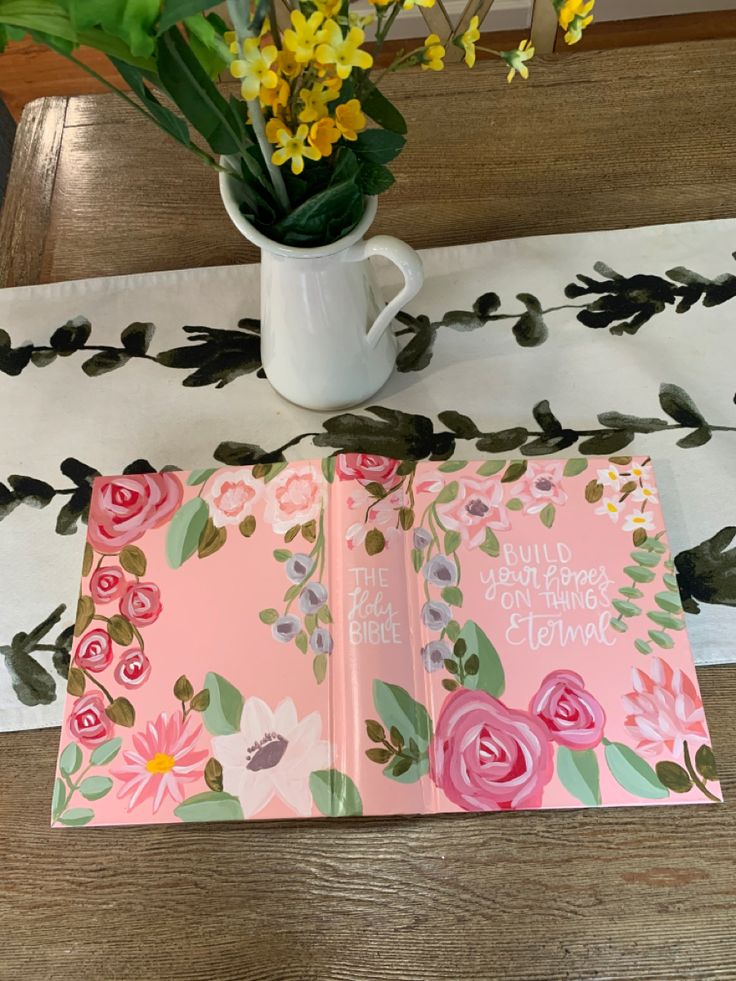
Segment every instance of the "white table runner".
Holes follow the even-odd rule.
[[[733,661],[736,630],[736,336],[731,323],[736,309],[736,221],[726,220],[596,233],[529,238],[424,252],[427,281],[404,320],[399,370],[365,410],[319,414],[283,402],[259,376],[257,320],[259,304],[257,266],[210,268],[0,290],[0,730],[59,724],[82,555],[84,519],[91,475],[124,471],[256,462],[263,454],[283,452],[291,459],[344,449],[417,457],[509,457],[650,454],[655,460],[697,662]]]

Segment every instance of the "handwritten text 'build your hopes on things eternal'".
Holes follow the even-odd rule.
[[[574,553],[569,545],[559,542],[553,545],[524,545],[504,544],[498,561],[481,574],[481,581],[485,587],[485,599],[508,613],[508,624],[505,635],[507,643],[534,650],[552,646],[602,644],[611,646],[615,641],[606,633],[611,619],[608,591],[613,584],[602,564],[578,568],[573,565]]]

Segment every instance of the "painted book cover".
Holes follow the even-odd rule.
[[[52,806],[52,824],[57,827],[227,820],[718,802],[720,790],[651,462],[648,458],[413,462],[349,453],[314,461],[97,478],[93,489],[72,660]]]

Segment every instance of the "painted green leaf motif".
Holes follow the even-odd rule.
[[[244,816],[240,802],[237,797],[221,791],[209,791],[198,794],[186,799],[174,809],[174,813],[181,821],[189,823],[212,821],[243,820]]]
[[[661,609],[669,613],[682,613],[682,606],[679,598],[679,594],[671,591],[657,593],[654,600]]]
[[[678,631],[684,629],[685,625],[683,620],[679,619],[673,615],[665,612],[651,611],[646,615],[655,623],[662,628]]]
[[[655,578],[655,574],[649,569],[636,565],[638,566],[628,566],[624,568],[623,572],[636,582],[643,583],[649,583]]]
[[[88,808],[71,808],[63,813],[59,819],[59,823],[66,826],[82,826],[87,824],[94,816],[94,812]]]
[[[52,815],[52,819],[56,819],[59,812],[66,802],[66,789],[63,780],[57,777],[54,782],[52,797],[52,804],[51,809]]]
[[[652,641],[662,648],[665,649],[671,649],[674,645],[674,639],[665,632],[658,630],[649,630],[648,635]]]
[[[612,618],[609,623],[610,627],[620,633],[623,633],[627,631],[628,627],[626,623],[618,618]]]
[[[415,783],[429,772],[429,763],[427,755],[420,755],[419,761],[412,761],[405,770],[403,768],[406,764],[406,760],[399,760],[398,762],[401,766],[398,773],[396,771],[397,762],[393,761],[383,768],[383,774],[390,779],[400,783]]]
[[[485,538],[483,544],[480,546],[480,550],[491,557],[498,557],[500,553],[500,545],[496,535],[489,527],[486,527],[485,534]]]
[[[544,507],[540,513],[540,519],[543,525],[548,528],[551,528],[554,523],[556,512],[555,506],[550,503]]]
[[[459,486],[457,481],[452,481],[446,485],[438,495],[436,499],[436,503],[448,503],[452,501],[456,498],[458,492]]]
[[[411,554],[411,558],[412,564],[414,571],[418,573],[422,567],[423,561],[423,554],[421,550],[416,549],[412,549]]]
[[[442,599],[448,604],[452,606],[461,607],[463,603],[463,593],[458,587],[452,586],[448,586],[442,589],[441,595]]]
[[[505,676],[503,667],[497,651],[484,631],[473,620],[468,620],[460,631],[459,638],[464,640],[466,644],[466,655],[469,659],[475,655],[479,661],[479,669],[477,673],[465,678],[464,687],[472,689],[481,689],[496,697],[500,697],[503,693],[505,686]]]
[[[506,506],[508,510],[517,511],[522,510],[523,506],[523,502],[518,498],[511,498],[506,502]]]
[[[631,602],[615,599],[612,603],[617,612],[624,616],[629,617],[639,615],[642,611],[639,606]]]
[[[568,477],[574,477],[585,471],[588,465],[588,460],[581,458],[571,458],[566,461],[563,472],[563,476]]]
[[[202,714],[205,726],[212,735],[228,735],[239,731],[244,699],[239,690],[219,674],[209,672],[205,675],[204,687],[209,693],[210,699],[209,704]]]
[[[93,766],[102,766],[108,764],[117,756],[122,744],[122,737],[116,737],[107,741],[94,749],[90,756],[90,764]]]
[[[373,698],[376,709],[387,731],[395,726],[402,735],[406,745],[412,737],[416,742],[421,752],[425,753],[432,736],[432,721],[425,707],[414,699],[404,688],[375,679],[373,685]]]
[[[557,753],[557,775],[564,787],[579,801],[586,806],[597,806],[601,805],[601,799],[598,761],[595,752],[591,749],[574,751],[564,746],[559,746]]]
[[[335,457],[324,457],[321,462],[321,467],[322,473],[326,480],[330,483],[334,481],[336,465]]]
[[[83,758],[81,750],[75,743],[71,743],[65,747],[60,756],[59,763],[59,767],[62,773],[67,776],[72,775],[79,770]]]
[[[361,797],[357,787],[352,778],[336,769],[326,769],[312,772],[308,781],[314,802],[318,810],[324,815],[334,817],[358,816],[363,814],[363,807]]]
[[[638,638],[635,642],[635,646],[638,651],[643,654],[647,655],[651,653],[652,649],[651,644]]]
[[[79,786],[79,793],[86,799],[92,801],[97,800],[103,797],[112,789],[113,781],[109,777],[101,776],[91,776],[84,779]]]
[[[454,531],[449,531],[445,534],[444,545],[445,554],[447,555],[451,554],[457,550],[461,543],[461,536],[459,532],[452,530]]]
[[[205,469],[201,469],[192,471],[185,482],[191,486],[198,485],[205,482],[211,476],[216,472],[216,468],[209,468]]]
[[[208,506],[201,498],[197,497],[184,504],[174,515],[169,526],[166,542],[166,551],[169,564],[174,569],[178,568],[196,552],[200,536],[208,519]]]
[[[477,471],[478,476],[492,476],[500,472],[506,465],[506,460],[488,460],[481,464]]]
[[[624,744],[604,740],[605,748],[605,758],[610,771],[617,783],[625,790],[634,796],[649,799],[662,799],[668,796],[668,790],[662,784],[653,768],[640,756],[632,749]]]
[[[659,555],[655,552],[636,550],[631,553],[631,558],[640,565],[647,567],[655,567],[659,562]]]
[[[438,470],[445,473],[450,473],[459,471],[467,466],[467,461],[453,460],[449,460],[439,465]]]

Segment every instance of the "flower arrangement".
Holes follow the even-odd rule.
[[[374,13],[362,16],[350,10],[350,0],[286,0],[290,24],[280,28],[274,0],[228,0],[229,25],[202,0],[0,0],[0,52],[7,40],[29,35],[88,71],[207,164],[236,178],[243,215],[270,239],[297,246],[321,246],[348,234],[363,216],[365,196],[384,193],[395,181],[388,165],[404,148],[407,126],[402,114],[381,91],[380,84],[387,75],[403,69],[443,70],[449,44],[461,48],[466,66],[473,69],[478,53],[498,59],[507,66],[509,83],[518,74],[527,79],[534,48],[526,38],[515,49],[500,52],[482,45],[477,14],[443,38],[431,33],[420,45],[398,53],[374,76],[379,60],[394,23],[406,9],[434,6],[435,0],[371,0]],[[568,44],[575,44],[592,18],[593,0],[551,0]],[[80,44],[105,52],[121,76],[125,89],[104,80],[73,53]],[[225,73],[240,81],[242,100],[224,96],[215,82]],[[369,26],[374,36],[369,48],[365,31]]]

